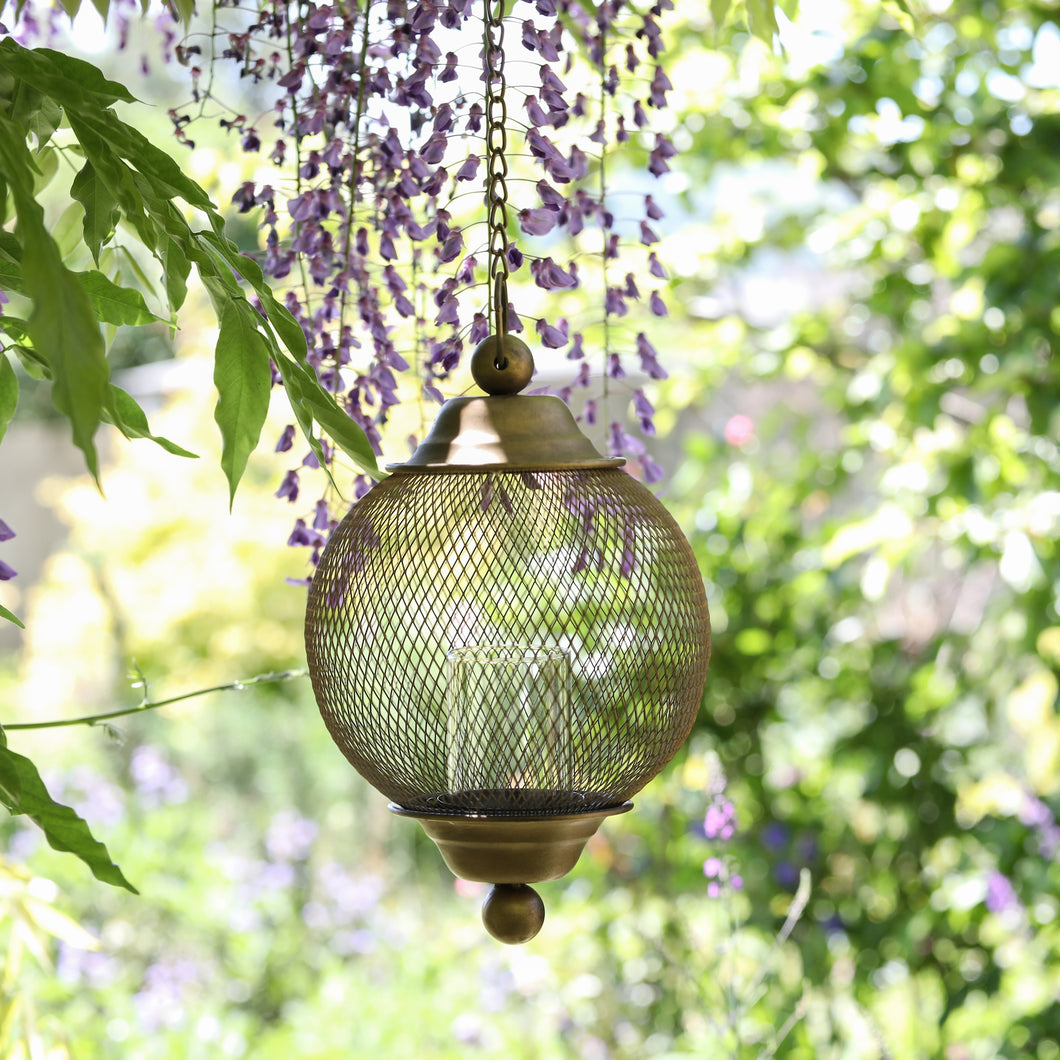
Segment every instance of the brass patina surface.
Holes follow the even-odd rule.
[[[462,397],[446,401],[430,431],[407,462],[388,466],[389,470],[399,474],[404,471],[445,471],[504,469],[508,471],[537,470],[571,470],[620,467],[625,460],[604,458],[579,428],[569,408],[556,396],[503,395],[490,397]]]
[[[588,813],[531,818],[497,818],[481,816],[457,816],[424,814],[391,803],[390,808],[395,814],[416,818],[441,852],[446,864],[457,877],[468,881],[498,884],[524,884],[559,879],[573,868],[586,844],[607,817],[626,812],[632,808],[632,801],[620,805]]]
[[[482,922],[492,937],[507,944],[522,944],[536,936],[544,922],[545,912],[543,901],[534,889],[524,884],[498,884],[493,886],[482,905]]]
[[[531,350],[521,339],[511,334],[498,335],[492,334],[479,343],[472,355],[470,367],[474,381],[489,395],[515,394],[523,390],[530,382],[534,372],[534,362]]]

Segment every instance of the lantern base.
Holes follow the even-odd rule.
[[[389,808],[396,814],[417,819],[427,834],[436,844],[450,870],[459,878],[470,881],[497,884],[524,884],[559,879],[575,866],[587,841],[596,833],[604,819],[631,810],[632,802],[625,803],[593,812],[534,817],[506,817],[435,815],[407,809],[392,803]]]

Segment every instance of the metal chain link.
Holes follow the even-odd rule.
[[[508,310],[507,279],[509,274],[507,222],[507,135],[506,84],[504,66],[504,22],[505,0],[484,0],[484,39],[483,58],[485,91],[486,145],[487,163],[486,198],[489,235],[488,254],[488,268],[495,335],[502,337],[508,332]]]

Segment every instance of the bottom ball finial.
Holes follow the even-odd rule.
[[[524,943],[535,937],[543,924],[545,915],[544,903],[535,890],[526,884],[495,884],[485,899],[482,909],[482,920],[488,932],[497,940],[507,944],[517,944]]]

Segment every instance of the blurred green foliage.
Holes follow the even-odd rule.
[[[686,422],[708,427],[692,441],[672,495],[714,585],[712,605],[719,620],[703,724],[740,783],[738,803],[762,837],[752,922],[769,927],[770,894],[804,864],[818,881],[810,910],[794,934],[814,979],[849,960],[852,996],[870,1008],[881,989],[904,983],[922,998],[922,1030],[889,1046],[895,1055],[1052,1056],[1057,1052],[1057,854],[1053,808],[1060,781],[1057,705],[1060,494],[1060,367],[1056,359],[1060,205],[1056,190],[1055,113],[1060,94],[1054,5],[955,3],[925,12],[913,38],[867,9],[848,7],[845,39],[831,38],[828,60],[808,70],[762,54],[755,64],[733,49],[709,114],[687,113],[690,209],[710,205],[711,246],[677,286],[688,305],[708,305],[707,347],[715,354],[695,390],[673,388]],[[758,303],[737,320],[724,292],[752,285],[778,253],[811,295],[791,314]],[[753,439],[733,447],[717,427],[723,401],[755,421]],[[752,175],[749,189],[711,193],[732,164]]]
[[[689,533],[708,581],[716,638],[701,725],[672,768],[639,798],[636,812],[608,823],[571,878],[544,888],[550,918],[535,943],[504,951],[484,938],[471,896],[458,891],[417,829],[391,820],[330,745],[305,686],[252,692],[123,724],[122,742],[82,733],[64,738],[58,788],[99,829],[144,897],[105,892],[8,823],[8,860],[22,854],[66,892],[54,901],[100,940],[94,952],[63,941],[54,970],[25,964],[18,977],[55,1049],[77,1056],[430,1057],[620,1058],[696,1056],[977,1060],[1060,1057],[1060,720],[1056,711],[1060,670],[1060,389],[1056,354],[1060,213],[1056,150],[1060,44],[1054,4],[957,1],[920,10],[914,37],[873,4],[804,11],[780,56],[730,30],[704,53],[707,16],[686,5],[672,79],[685,106],[675,131],[688,181],[671,185],[687,211],[666,238],[676,310],[655,345],[696,352],[656,402],[672,446],[666,502]],[[28,690],[34,710],[71,709],[72,685],[46,690],[59,653],[97,702],[112,702],[128,660],[182,688],[299,663],[300,596],[281,582],[294,562],[264,544],[283,540],[254,458],[248,471],[247,524],[216,522],[225,505],[193,467],[170,475],[131,462],[108,488],[118,508],[97,503],[85,487],[60,491],[75,537],[30,611],[31,624],[69,634],[29,640],[21,671],[6,673],[2,691]],[[724,767],[740,828],[730,841],[707,840],[701,826]],[[0,932],[36,938],[47,961],[47,930],[5,913]],[[712,898],[703,862],[717,856],[731,882]]]

